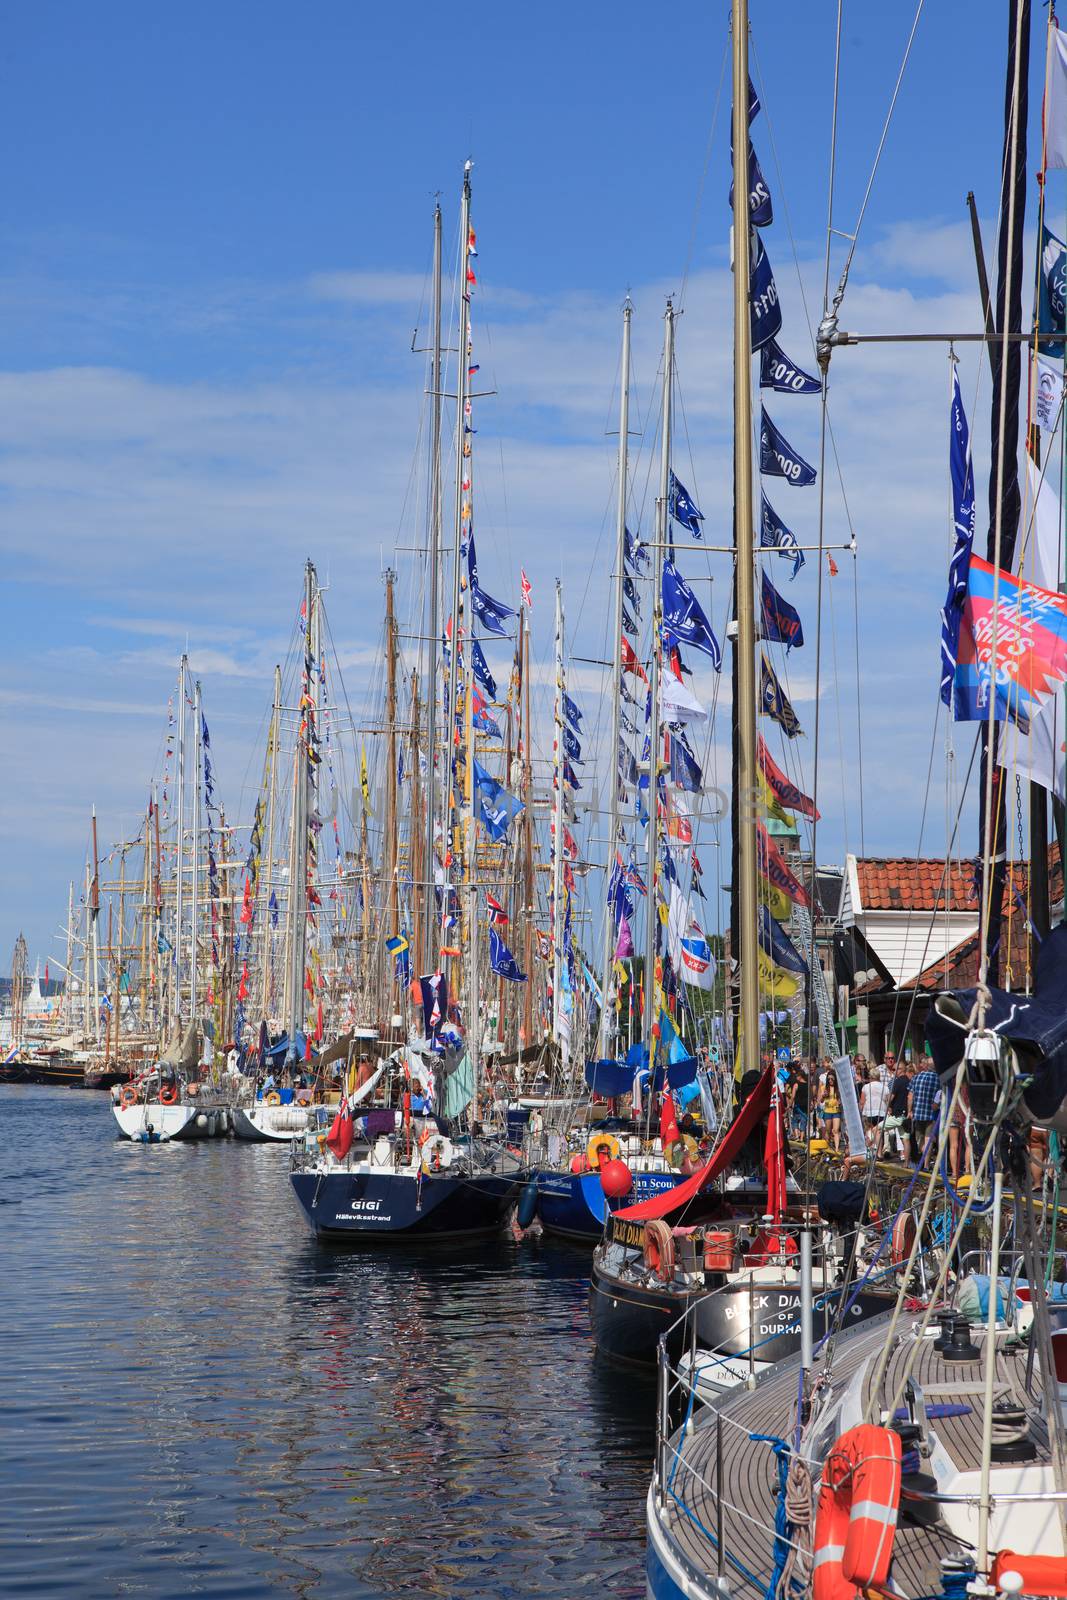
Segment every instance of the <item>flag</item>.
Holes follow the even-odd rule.
[[[1063,359],[1065,351],[1064,335],[1067,330],[1067,245],[1043,225],[1041,240],[1041,257],[1039,266],[1038,319],[1038,331],[1043,335],[1053,335],[1057,337],[1041,341],[1040,349],[1047,358]]]
[[[761,947],[757,952],[760,986],[777,1000],[792,999],[804,985],[802,978],[776,965]]]
[[[487,703],[477,688],[472,685],[471,690],[472,700],[471,704],[472,724],[476,730],[490,737],[501,739],[502,734],[499,726],[489,713]]]
[[[807,891],[788,866],[779,849],[770,838],[765,827],[757,822],[757,863],[759,872],[772,889],[776,889],[785,895],[794,903],[805,907],[810,906],[810,898]]]
[[[368,775],[365,742],[361,746],[360,780],[362,799],[364,810],[367,815],[373,815],[372,810]]]
[[[762,772],[757,771],[757,787],[762,805],[768,814],[776,819],[791,831],[796,831],[796,817],[785,809]]]
[[[272,928],[277,929],[279,909],[275,891],[272,890],[269,898],[268,907],[270,914]]]
[[[527,609],[532,611],[532,588],[524,570],[520,568],[521,598],[521,602]]]
[[[490,596],[481,588],[478,578],[477,558],[473,532],[470,532],[467,544],[467,557],[470,598],[474,613],[487,631],[497,636],[507,636],[503,624],[505,620],[516,615],[515,610]]]
[[[581,745],[570,726],[565,723],[562,726],[562,740],[564,752],[569,759],[577,763],[581,763]]]
[[[671,1095],[668,1091],[663,1100],[660,1117],[660,1139],[663,1146],[679,1141],[681,1136],[678,1127],[675,1106]]]
[[[791,973],[806,976],[808,972],[808,965],[800,955],[783,929],[774,918],[766,905],[761,903],[758,908],[758,933],[760,945],[776,966]]]
[[[496,975],[513,982],[527,982],[527,977],[519,968],[515,958],[491,923],[489,930],[490,968]]]
[[[792,902],[787,894],[773,885],[766,878],[761,878],[759,889],[761,903],[765,903],[773,917],[780,922],[786,920],[790,917],[792,909]]]
[[[754,148],[750,139],[748,150],[749,220],[751,226],[759,228],[769,226],[773,220],[773,210],[771,197]],[[734,189],[731,181],[728,199],[729,206],[733,209]]]
[[[707,991],[713,990],[716,971],[716,965],[706,938],[693,920],[689,902],[676,882],[671,882],[667,934],[668,950],[675,969],[687,985]]]
[[[662,584],[663,630],[668,643],[675,641],[687,644],[709,655],[717,671],[721,669],[721,649],[704,612],[689,586],[681,576],[672,560],[666,559],[663,564]]]
[[[688,802],[684,790],[666,791],[665,797],[668,837],[687,845],[692,845],[693,833]]]
[[[803,631],[798,611],[778,594],[767,575],[762,572],[762,636],[770,641],[786,643],[787,648],[802,647],[804,643]]]
[[[947,595],[941,614],[941,672],[940,695],[945,706],[950,704],[959,648],[960,626],[966,597],[968,569],[972,552],[976,518],[973,466],[969,444],[969,429],[962,402],[958,371],[954,368],[950,420],[950,462],[955,534],[955,542],[949,570]]]
[[[613,954],[613,959],[617,962],[633,957],[634,949],[631,926],[627,915],[623,914],[619,922],[616,945]]]
[[[484,792],[479,790],[477,796],[477,814],[491,840],[498,843],[506,838],[511,821],[524,809],[522,802],[498,787],[497,798],[488,798]]]
[[[564,781],[573,791],[580,792],[582,786],[567,758],[564,756],[562,763],[562,771]]]
[[[1062,358],[1057,360],[1046,356],[1039,351],[1035,359],[1032,376],[1034,396],[1034,412],[1037,421],[1042,428],[1051,431],[1056,428],[1064,401],[1064,366]]]
[[[757,734],[757,760],[759,766],[779,801],[785,806],[807,817],[818,820],[820,815],[813,802],[789,780],[773,760],[762,736]]]
[[[494,896],[487,891],[486,897],[489,920],[492,925],[506,926],[508,922],[508,917],[502,906]]]
[[[699,511],[688,492],[672,470],[669,477],[669,508],[670,516],[694,535],[698,539],[703,538],[700,526],[704,519],[703,513]]]
[[[760,387],[786,394],[820,394],[822,389],[821,380],[801,370],[786,357],[776,340],[772,339],[761,349]]]
[[[644,682],[648,682],[647,676],[634,651],[633,647],[624,636],[621,640],[621,664],[623,673],[631,673]]]
[[[624,632],[636,636],[638,632],[638,624],[630,615],[624,604],[622,610],[622,614],[623,628]]]
[[[635,784],[638,780],[638,769],[636,760],[632,752],[620,736],[618,743],[618,766],[620,782],[624,784]]]
[[[816,481],[817,472],[786,440],[767,414],[765,407],[761,405],[760,460],[760,471],[766,475],[781,477],[794,486],[809,486]]]
[[[406,987],[410,981],[410,965],[409,942],[406,936],[402,932],[385,940],[385,947],[387,952],[394,957],[396,976]]]
[[[1062,169],[1067,167],[1067,35],[1053,24],[1050,31],[1045,116],[1046,164],[1048,169]]]
[[[629,529],[624,527],[624,560],[636,574],[640,574],[647,558],[647,554],[640,540],[631,535]]]
[[[782,323],[782,314],[772,270],[761,236],[757,232],[754,236],[754,249],[750,265],[750,310],[751,348],[754,353],[779,333]]]
[[[760,708],[763,714],[769,716],[778,723],[789,738],[796,738],[802,731],[799,721],[793,709],[765,655],[761,654],[760,699]]]
[[[837,576],[839,572],[838,566],[832,554],[827,551],[828,573],[831,578]]]
[[[563,691],[562,700],[564,714],[571,723],[575,731],[581,731],[582,713],[567,693]]]
[[[706,719],[708,714],[706,710],[683,682],[668,673],[662,678],[660,688],[660,707],[663,722],[685,724]]]
[[[953,714],[957,721],[983,720],[989,715],[990,674],[996,660],[995,718],[1013,720],[1023,733],[1028,733],[1032,715],[1067,679],[1067,596],[1024,581],[971,554],[953,689]],[[999,583],[996,638],[993,634],[993,597],[995,581]]]
[[[640,597],[633,579],[629,574],[623,573],[623,588],[625,596],[630,602],[639,618],[641,615],[641,608]]]
[[[703,776],[701,767],[687,743],[682,733],[676,732],[669,735],[669,781],[690,793],[701,793]]]
[[[478,640],[472,637],[471,644],[471,662],[474,675],[491,700],[496,698],[497,688],[495,680],[489,668]]]
[[[760,544],[761,548],[777,548],[783,556],[791,557],[793,561],[792,577],[795,578],[805,562],[804,554],[799,548],[795,535],[784,523],[761,491]]]

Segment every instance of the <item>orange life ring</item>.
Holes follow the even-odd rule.
[[[1039,1594],[1043,1596],[1067,1597],[1067,1567],[1061,1557],[1015,1555],[1012,1551],[1002,1551],[996,1554],[989,1580],[999,1589],[1001,1577],[1010,1572],[1019,1573],[1023,1579],[1023,1591],[1027,1594]]]
[[[857,1588],[882,1587],[887,1579],[893,1551],[901,1486],[901,1442],[898,1434],[889,1429],[865,1423],[846,1431],[833,1446],[824,1466],[814,1536],[813,1600],[855,1600]]]
[[[643,1259],[646,1269],[655,1273],[662,1283],[670,1283],[673,1277],[675,1264],[675,1249],[673,1235],[667,1223],[660,1219],[654,1219],[645,1224],[643,1243]]]
[[[160,1104],[168,1106],[178,1103],[178,1094],[173,1085],[166,1084],[160,1087],[158,1099]]]
[[[891,1243],[891,1261],[893,1266],[903,1266],[909,1259],[917,1231],[914,1218],[910,1212],[905,1211],[900,1214],[893,1227]]]
[[[122,1090],[120,1097],[120,1107],[127,1110],[137,1104],[137,1095],[132,1085],[127,1085]]]

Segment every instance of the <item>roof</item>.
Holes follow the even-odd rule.
[[[949,908],[974,911],[977,906],[974,891],[974,862],[953,862],[946,876],[944,858],[856,858],[855,865],[861,912],[876,910],[931,911],[946,908],[946,890]]]

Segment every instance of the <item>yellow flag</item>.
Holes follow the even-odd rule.
[[[768,782],[762,771],[757,771],[757,779],[762,803],[769,815],[774,817],[792,830],[796,829],[796,817],[784,809]]]
[[[614,964],[614,973],[620,988],[625,987],[629,980],[629,974],[626,968],[620,960]]]
[[[372,815],[372,810],[368,776],[365,743],[361,747],[360,777],[363,805],[365,811],[368,815]]]
[[[766,878],[761,876],[760,881],[760,896],[775,919],[781,922],[787,921],[791,913],[792,902],[786,893],[769,882]]]
[[[776,999],[790,999],[799,992],[802,978],[780,967],[761,949],[758,953],[759,957],[759,974],[761,988],[769,993]]]

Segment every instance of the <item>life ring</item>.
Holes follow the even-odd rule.
[[[697,1142],[692,1136],[687,1134],[677,1140],[668,1142],[663,1149],[663,1155],[668,1165],[674,1170],[681,1169],[687,1155],[691,1161],[696,1158],[699,1153],[699,1147]]]
[[[1062,1557],[1016,1555],[1010,1551],[1002,1551],[996,1554],[990,1576],[990,1582],[1000,1589],[1002,1577],[1010,1573],[1017,1573],[1023,1578],[1023,1593],[1060,1597],[1067,1596],[1067,1575]]]
[[[175,1087],[170,1084],[165,1084],[160,1087],[158,1098],[160,1104],[168,1106],[178,1103],[178,1093]]]
[[[619,1158],[621,1148],[618,1140],[612,1133],[594,1133],[589,1139],[587,1147],[587,1155],[589,1166],[593,1171],[597,1170],[602,1160],[615,1160]]]
[[[643,1240],[643,1259],[645,1268],[655,1274],[659,1280],[665,1284],[670,1283],[673,1277],[675,1262],[675,1248],[673,1235],[667,1223],[660,1219],[654,1219],[645,1224]]]
[[[431,1136],[422,1147],[422,1169],[425,1174],[430,1175],[445,1170],[451,1165],[454,1149],[451,1142],[446,1136],[436,1133]]]
[[[127,1085],[122,1090],[119,1103],[122,1109],[128,1109],[137,1104],[137,1094],[132,1085]]]
[[[901,1439],[895,1431],[866,1423],[847,1430],[832,1447],[824,1468],[814,1535],[813,1600],[855,1600],[857,1588],[880,1587],[886,1582],[892,1557],[901,1489]]]
[[[898,1267],[903,1266],[909,1259],[916,1235],[916,1226],[914,1218],[909,1210],[899,1216],[893,1226],[891,1241],[891,1261],[893,1266]]]
[[[265,1096],[265,1104],[269,1106],[277,1106],[281,1104],[281,1099],[280,1094],[272,1090]]]

